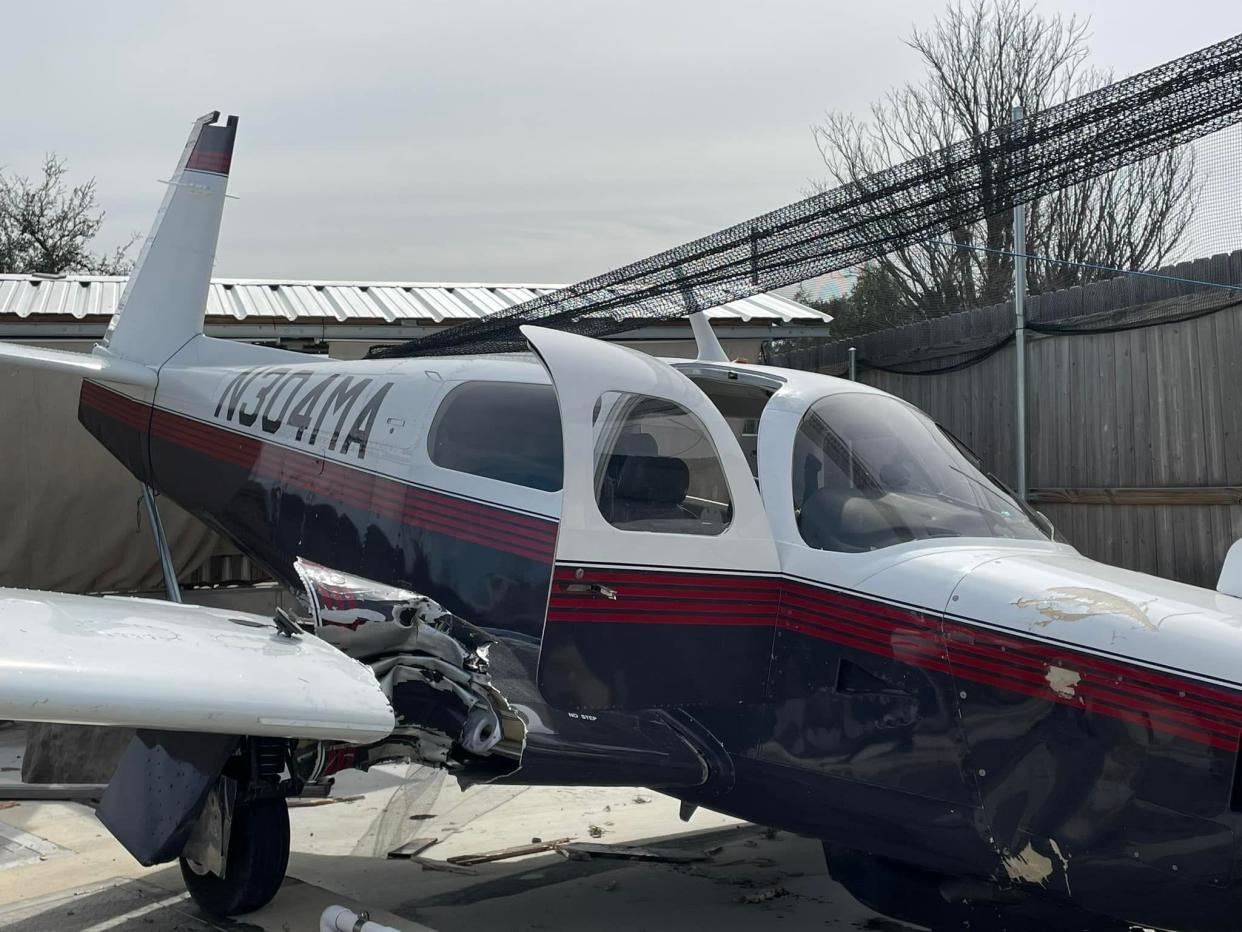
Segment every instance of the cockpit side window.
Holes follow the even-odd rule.
[[[1016,502],[986,478],[926,416],[898,399],[862,393],[841,393],[815,402],[802,419],[795,441],[793,463],[793,502],[803,540],[813,548],[843,552],[864,552],[918,539],[949,537],[1047,539]]]
[[[710,434],[697,417],[674,402],[642,395],[607,392],[596,406],[595,477],[596,499],[601,514],[613,527],[623,530],[717,536],[729,526],[732,518],[732,505],[727,480]]]
[[[444,468],[544,491],[556,491],[562,488],[563,454],[559,408],[553,386],[546,384],[506,382],[472,381],[458,384],[445,395],[428,434],[428,454],[433,463]]]

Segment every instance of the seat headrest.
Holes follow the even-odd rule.
[[[626,457],[619,474],[615,494],[617,499],[653,504],[680,505],[684,500],[689,488],[689,470],[687,464],[679,458],[659,456],[631,456]]]
[[[642,456],[646,457],[658,455],[658,446],[655,437],[647,433],[627,432],[619,435],[613,454],[622,455]]]

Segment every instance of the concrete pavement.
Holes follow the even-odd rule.
[[[910,928],[865,911],[827,877],[817,843],[781,833],[771,836],[759,828],[701,809],[687,826],[677,818],[677,801],[643,789],[477,787],[463,792],[441,773],[413,767],[383,767],[366,774],[342,774],[331,803],[296,806],[291,813],[293,849],[287,882],[270,906],[235,921],[205,918],[185,896],[177,867],[142,868],[110,837],[87,807],[62,803],[23,803],[0,809],[0,928],[31,932],[259,930],[313,932],[321,909],[333,903],[368,910],[376,920],[410,932],[432,929],[449,932],[488,930],[670,930],[674,932],[768,928],[896,932]],[[644,841],[691,851],[713,850],[712,860],[693,864],[645,863],[611,859],[569,860],[553,852],[479,865],[462,874],[431,870],[408,860],[384,860],[387,852],[414,838],[438,839],[423,855],[438,863],[449,857],[564,837],[607,843]],[[0,729],[0,782],[16,781],[24,741],[19,728]]]

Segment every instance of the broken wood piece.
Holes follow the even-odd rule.
[[[539,843],[517,846],[485,853],[470,855],[460,855],[448,858],[447,863],[460,866],[468,866],[554,850],[560,846],[570,842],[571,838],[567,837]]]
[[[711,860],[711,852],[689,851],[673,848],[661,848],[645,846],[583,842],[557,844],[556,849],[571,859],[583,859],[593,857],[607,857],[624,859],[673,863],[691,863]]]
[[[292,808],[305,808],[314,807],[339,803],[352,803],[363,799],[364,795],[354,795],[352,796],[308,798],[289,798],[288,805]]]
[[[477,876],[478,872],[472,868],[434,859],[419,856],[409,857],[410,863],[417,864],[425,870],[438,871],[470,876]]]
[[[438,838],[416,838],[387,853],[388,859],[406,859],[415,857],[434,845],[438,842]]]

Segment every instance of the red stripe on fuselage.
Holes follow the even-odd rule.
[[[555,525],[549,522],[536,522],[500,509],[475,506],[467,501],[437,494],[309,455],[253,440],[253,449],[240,447],[234,451],[218,451],[215,434],[220,430],[157,410],[154,426],[155,435],[212,455],[222,455],[237,465],[271,476],[283,484],[292,485],[332,498],[431,529],[459,528],[474,535],[483,530],[489,535],[503,535],[507,548],[537,555],[544,562],[549,562],[555,542]]]
[[[231,464],[272,481],[436,533],[543,563],[552,562],[557,526],[554,520],[536,518],[426,489],[267,442],[145,404],[86,381],[80,397],[83,404],[112,419],[193,452]]]
[[[556,567],[548,614],[549,623],[603,623],[711,626],[771,626],[1012,692],[1083,709],[1225,750],[1236,751],[1242,731],[1242,694],[1181,676],[1000,631],[969,620],[949,619],[791,578],[678,570],[635,570],[592,567],[581,582],[608,584],[620,593],[617,602],[563,588],[579,581],[575,567]],[[552,561],[557,524],[406,484],[155,408],[85,381],[81,401],[110,418],[183,447],[319,495],[437,533],[542,562]],[[1048,670],[1055,666],[1074,671],[1081,678],[1065,695],[1050,688]]]
[[[674,570],[668,572],[586,567],[580,580],[574,566],[557,566],[549,608],[548,623],[575,623],[768,625],[973,682],[1096,713],[1225,750],[1236,751],[1242,731],[1242,695],[1185,678],[953,620],[798,580]],[[616,601],[564,589],[575,582],[598,583],[617,590]],[[1078,682],[1058,693],[1049,682],[1050,668],[1056,666],[1079,674]]]

